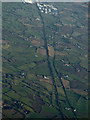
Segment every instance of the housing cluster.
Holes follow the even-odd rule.
[[[59,14],[58,13],[58,9],[52,5],[40,3],[37,3],[37,5],[39,9],[42,13],[47,13],[55,15]]]

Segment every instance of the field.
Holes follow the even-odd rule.
[[[88,3],[41,3],[41,6],[45,6],[48,10],[43,12],[40,11],[40,9],[36,3],[31,4],[25,3],[2,3],[2,11],[3,15],[2,20],[2,40],[3,44],[2,49],[2,57],[3,63],[2,67],[3,71],[2,75],[3,81],[2,79],[3,89],[3,97],[2,101],[3,105],[3,118],[53,118],[88,118],[88,30],[87,26],[88,22],[88,18],[86,17],[88,13]],[[47,12],[51,9],[50,5],[53,6],[51,12]]]

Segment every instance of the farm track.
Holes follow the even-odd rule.
[[[43,37],[44,41],[44,44],[46,51],[47,58],[49,70],[50,70],[50,75],[51,73],[53,85],[55,89],[55,94],[57,106],[59,106],[59,110],[61,115],[62,120],[63,119],[67,116],[64,116],[60,108],[61,107],[59,102],[58,99],[58,93],[55,81],[55,79],[52,68],[49,57],[49,53],[48,49],[47,44],[46,34],[44,21],[40,11],[36,3],[36,6],[38,10],[38,12],[42,21],[43,27],[43,33],[44,39]],[[54,53],[53,62],[53,66],[56,73],[59,79],[62,86],[63,86],[63,90],[66,98],[66,100],[71,109],[73,113],[75,118],[72,118],[76,120],[77,120],[77,116],[75,112],[74,113],[74,109],[71,105],[68,98],[65,88],[62,82],[61,77],[58,72],[55,65],[55,55]],[[70,36],[71,36],[71,35],[70,34]],[[67,119],[68,119],[68,118],[67,117]]]

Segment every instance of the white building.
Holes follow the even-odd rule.
[[[46,76],[44,76],[44,79],[50,79]]]
[[[34,3],[33,0],[21,0],[25,3],[30,3],[30,4]]]
[[[45,13],[47,13],[47,9],[45,9]]]

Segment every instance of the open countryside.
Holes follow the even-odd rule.
[[[2,40],[3,44],[2,49],[3,66],[2,64],[3,70],[2,76],[3,78],[3,99],[2,103],[3,113],[3,118],[21,118],[25,119],[30,118],[49,118],[53,119],[58,118],[63,119],[67,119],[74,118],[72,119],[88,118],[88,26],[87,28],[88,22],[88,3],[59,3],[55,2],[51,3],[35,3],[31,4],[25,3],[2,3],[2,11],[3,15],[2,20],[3,21],[2,28]]]

